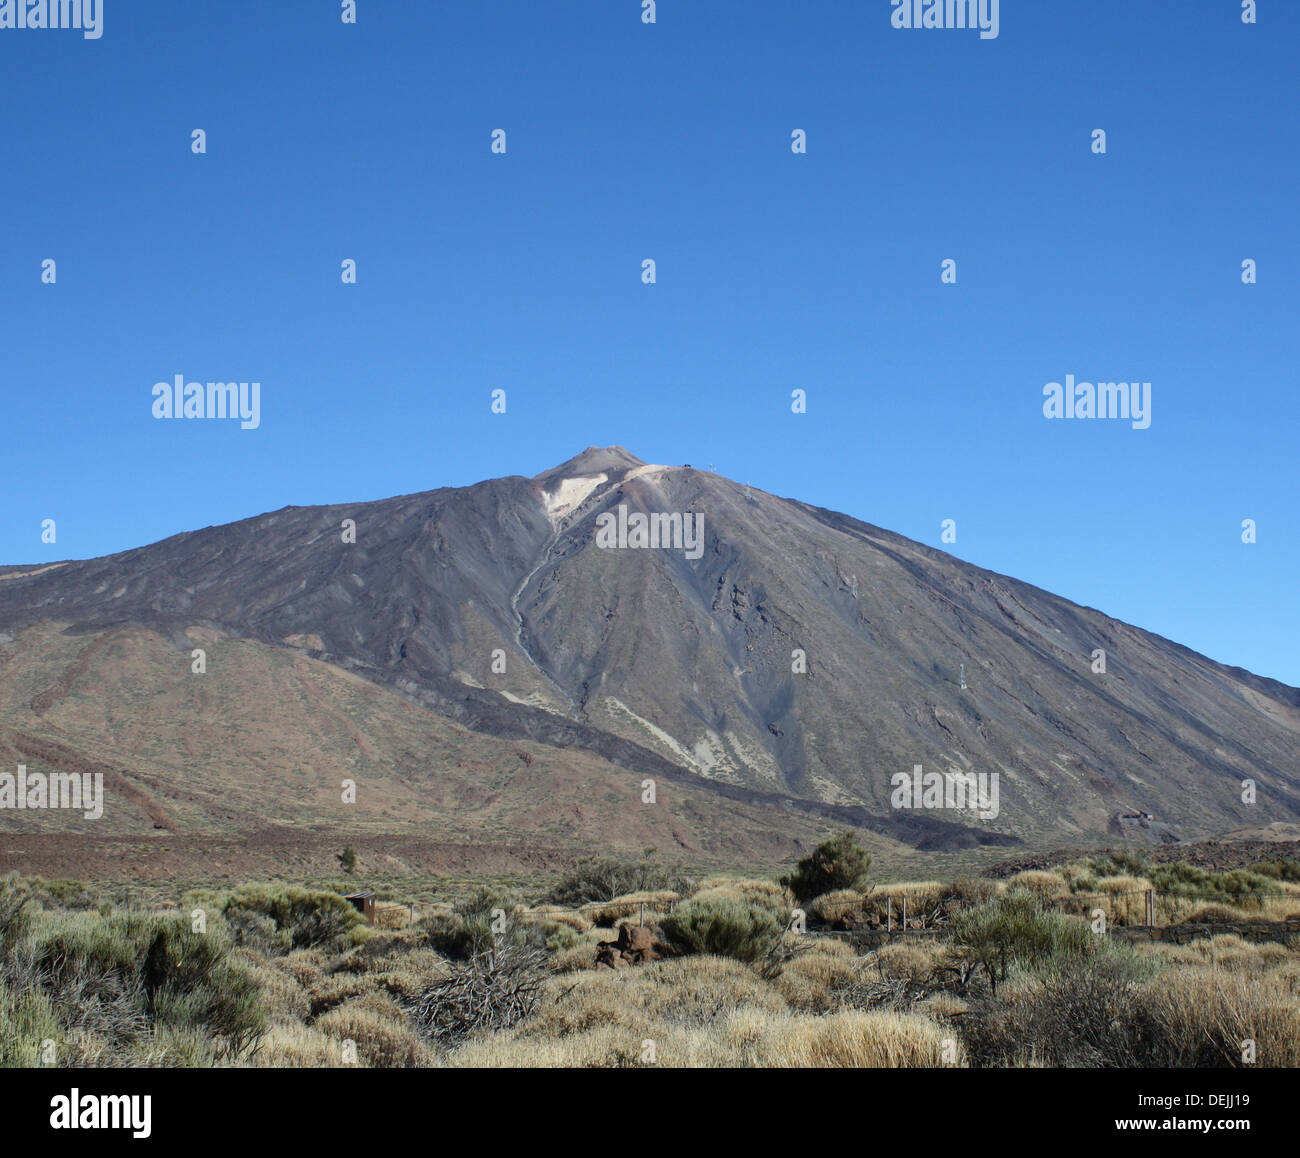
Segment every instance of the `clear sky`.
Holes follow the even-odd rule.
[[[622,444],[646,461],[709,466],[744,483],[847,512],[1277,679],[1300,685],[1297,337],[1300,2],[1260,0],[1258,25],[1242,25],[1239,0],[1002,0],[998,32],[893,29],[890,0],[663,0],[647,26],[638,0],[442,3],[358,0],[356,25],[342,24],[338,0],[104,0],[103,35],[0,28],[0,355],[6,437],[0,563],[95,556],[288,505],[356,501],[543,470],[592,445]],[[261,422],[154,419],[152,387],[176,377],[261,382]],[[1151,382],[1151,424],[1043,417],[1044,384],[1077,379]],[[791,413],[793,389],[807,390],[807,414]],[[940,283],[943,260],[957,261],[957,284]],[[1242,284],[1243,260],[1258,262],[1258,284]],[[343,260],[357,261],[357,284],[342,284]],[[957,520],[957,542],[939,542],[946,518]],[[207,132],[207,154],[192,152],[192,130]],[[506,154],[492,153],[492,130],[506,130]],[[642,260],[656,261],[656,284],[642,284]],[[506,414],[489,411],[495,389],[506,391]],[[793,130],[806,131],[807,153],[791,152]],[[56,520],[57,542],[40,541],[45,518]]]

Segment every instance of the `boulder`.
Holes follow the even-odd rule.
[[[652,930],[647,926],[624,924],[620,929],[617,944],[621,952],[628,953],[654,954],[655,947],[658,942]]]
[[[597,946],[596,959],[597,966],[615,970],[628,967],[630,962],[616,946],[616,942],[602,942]]]
[[[615,969],[641,964],[658,959],[661,955],[657,950],[662,944],[651,927],[629,924],[620,926],[617,941],[599,942],[595,956],[597,965]]]

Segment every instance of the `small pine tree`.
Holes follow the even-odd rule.
[[[340,857],[341,864],[347,872],[351,872],[355,869],[357,862],[357,857],[354,849],[351,845],[347,845]]]
[[[846,831],[822,843],[807,857],[799,861],[791,874],[781,879],[780,883],[791,890],[798,901],[805,902],[830,891],[865,888],[867,874],[872,861],[871,854],[859,843],[851,829]]]

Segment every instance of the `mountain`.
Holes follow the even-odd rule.
[[[199,690],[230,654],[253,666],[301,665],[421,713],[428,748],[389,751],[383,777],[433,787],[446,777],[444,730],[591,762],[610,783],[665,782],[702,817],[680,848],[757,855],[743,834],[755,826],[791,834],[764,844],[764,854],[800,847],[828,825],[850,823],[900,845],[931,849],[1038,843],[1187,839],[1241,827],[1300,821],[1300,690],[1216,662],[1151,633],[836,512],[771,495],[689,466],[648,465],[620,447],[592,448],[546,472],[365,503],[285,509],[98,559],[0,569],[0,744],[12,759],[34,740],[71,749],[106,743],[140,692],[124,678],[85,682],[105,648],[173,648],[152,692],[196,761],[212,760],[236,718],[300,737],[300,747],[259,754],[259,776],[286,785],[309,754],[319,703],[300,691],[228,703],[216,719]],[[893,777],[916,767],[948,777],[998,774],[998,816],[982,820],[973,810],[893,808]],[[141,716],[122,783],[158,777],[148,715]],[[596,843],[620,827],[617,813],[551,830],[557,846]],[[359,704],[333,704],[338,753],[358,755]],[[419,822],[454,829],[475,780],[467,770],[464,786]],[[203,794],[207,775],[173,768],[162,780],[170,791]],[[500,815],[499,838],[528,840],[529,821]],[[209,675],[189,672],[196,638],[210,640]],[[75,701],[96,720],[74,736],[63,718]],[[396,794],[391,824],[405,823],[413,804]],[[637,548],[642,526],[669,544]],[[1245,779],[1256,784],[1256,803],[1242,801]],[[1105,672],[1093,672],[1095,650],[1105,650]]]

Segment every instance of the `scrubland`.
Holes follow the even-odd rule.
[[[1185,941],[1129,941],[1096,924],[1098,906],[1111,926],[1143,922],[1148,888],[1156,894],[1157,923],[1285,920],[1300,915],[1300,864],[1282,861],[1224,874],[1108,858],[1025,872],[1004,880],[874,882],[851,840],[837,837],[779,881],[726,876],[700,880],[653,866],[590,861],[534,894],[483,888],[412,908],[394,885],[368,925],[337,891],[272,882],[184,894],[170,907],[116,904],[86,885],[11,877],[0,881],[0,1065],[335,1067],[1028,1067],[1290,1067],[1300,1064],[1300,946],[1294,933],[1258,943],[1226,930]],[[900,935],[903,897],[908,901],[908,930]]]

